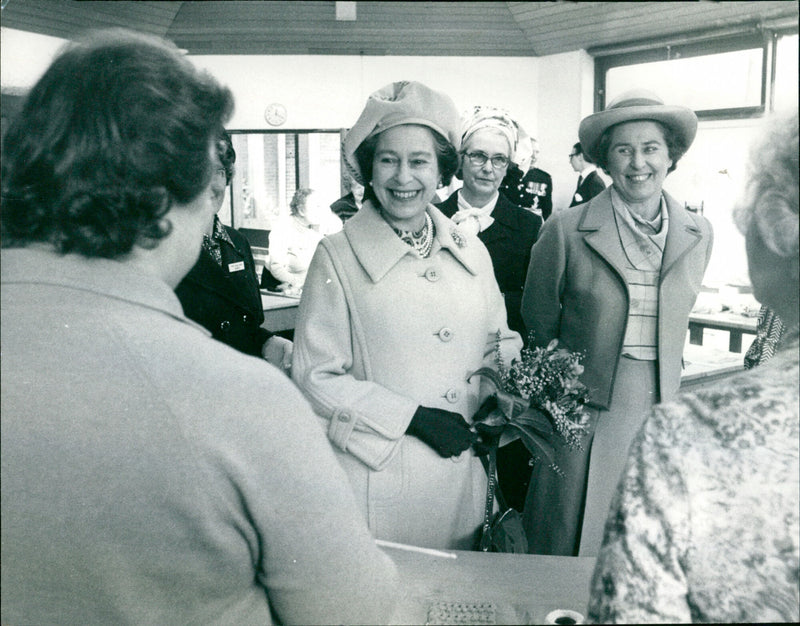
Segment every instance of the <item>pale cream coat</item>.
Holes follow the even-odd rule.
[[[476,378],[468,382],[469,375],[483,365],[493,366],[498,335],[506,363],[520,354],[521,338],[507,327],[503,300],[496,283],[489,254],[477,238],[458,233],[456,225],[431,205],[427,208],[437,231],[431,255],[425,260],[402,241],[368,201],[346,224],[343,231],[322,240],[309,269],[296,325],[293,376],[325,423],[326,430],[348,474],[372,530],[378,538],[439,548],[470,548],[474,533],[483,518],[486,478],[482,465],[470,449],[454,459],[444,459],[422,441],[404,434],[418,405],[455,411],[469,420],[487,393]]]

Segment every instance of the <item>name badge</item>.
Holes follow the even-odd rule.
[[[245,266],[244,262],[242,261],[238,261],[240,262],[230,263],[228,266],[228,270],[230,273],[238,271],[244,270]]]

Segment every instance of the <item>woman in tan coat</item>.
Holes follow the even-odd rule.
[[[448,183],[456,168],[461,119],[450,98],[418,83],[401,81],[375,92],[343,144],[344,157],[355,178],[367,186],[362,210],[346,222],[343,231],[322,239],[308,271],[295,334],[293,377],[317,411],[347,473],[373,533],[382,539],[437,548],[470,549],[483,516],[486,484],[485,470],[470,447],[478,439],[468,422],[486,395],[470,374],[482,366],[493,364],[497,342],[507,362],[518,355],[522,339],[507,328],[505,308],[486,249],[476,237],[463,232],[430,203],[438,186]]]
[[[610,175],[614,184],[587,203],[556,212],[546,222],[533,249],[522,305],[523,317],[536,345],[546,345],[556,337],[565,348],[585,353],[583,381],[591,390],[592,433],[586,438],[582,453],[560,447],[556,455],[563,477],[538,463],[531,479],[524,516],[533,553],[596,556],[601,542],[603,525],[630,443],[652,404],[672,398],[680,384],[681,358],[690,316],[712,249],[712,229],[706,218],[690,213],[662,189],[663,182],[694,139],[698,119],[689,108],[666,105],[649,92],[629,92],[580,123],[579,135],[584,151]]]

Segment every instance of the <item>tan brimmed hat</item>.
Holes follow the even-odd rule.
[[[592,114],[582,120],[579,127],[579,138],[583,151],[589,155],[592,160],[597,161],[598,157],[597,153],[598,143],[605,130],[619,123],[641,120],[652,120],[660,122],[681,136],[687,149],[691,144],[696,134],[698,121],[694,112],[687,107],[664,104],[660,98],[651,92],[640,89],[624,92],[611,102],[604,111]],[[674,155],[678,159],[682,154]]]
[[[434,90],[421,83],[412,81],[400,81],[388,85],[370,95],[363,111],[354,125],[347,134],[342,145],[342,153],[349,172],[362,185],[370,181],[364,181],[355,155],[356,150],[366,139],[395,126],[406,124],[414,124],[426,126],[436,131],[451,143],[457,151],[460,147],[461,125],[460,116],[452,100],[446,94]]]

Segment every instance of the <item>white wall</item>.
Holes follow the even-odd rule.
[[[4,92],[17,93],[32,87],[46,70],[56,54],[67,41],[63,39],[0,27],[0,84]]]
[[[539,68],[539,79],[537,90],[539,106],[538,135],[540,154],[536,166],[550,173],[553,179],[553,208],[558,210],[569,206],[577,181],[577,175],[570,166],[568,156],[574,143],[578,142],[578,127],[581,119],[593,111],[594,61],[586,52],[583,50],[538,58]]]
[[[416,80],[447,93],[461,111],[478,103],[499,105],[509,109],[524,127],[535,127],[538,116],[537,90],[538,74],[538,59],[514,57],[493,58],[358,56],[228,56],[191,56],[198,66],[206,68],[222,82],[229,86],[236,96],[236,111],[230,125],[231,129],[262,128],[266,126],[263,115],[266,104],[280,102],[286,106],[288,114],[284,127],[293,129],[350,127],[357,119],[369,94],[388,83],[400,80]]]

